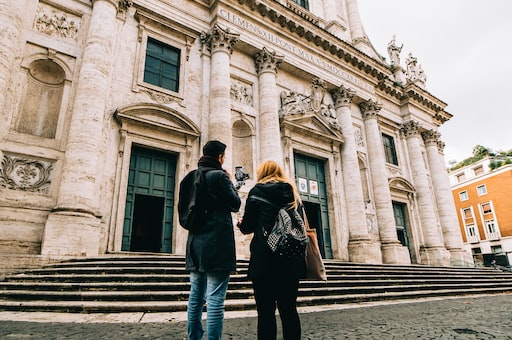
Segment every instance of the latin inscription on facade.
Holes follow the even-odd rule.
[[[263,29],[259,26],[255,25],[244,19],[226,10],[220,10],[220,15],[237,26],[262,38],[276,46],[289,52],[299,57],[328,71],[332,74],[357,86],[369,92],[374,93],[374,88],[359,79],[317,56],[316,56],[293,44]]]

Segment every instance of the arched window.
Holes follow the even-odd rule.
[[[20,117],[17,127],[17,131],[47,138],[55,138],[64,89],[65,76],[65,72],[61,66],[49,59],[44,60],[40,60],[33,61],[28,68],[26,90],[20,113]]]

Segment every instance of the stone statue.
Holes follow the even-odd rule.
[[[414,81],[418,79],[419,71],[418,65],[417,62],[417,58],[412,56],[412,53],[409,53],[408,57],[406,61],[407,67],[407,77],[408,77],[410,81]]]
[[[393,35],[392,39],[388,44],[388,52],[390,59],[390,64],[393,66],[399,66],[400,64],[400,55],[403,45],[403,43],[400,47],[395,44],[396,37],[397,36]]]

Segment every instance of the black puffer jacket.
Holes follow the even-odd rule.
[[[186,258],[186,270],[193,271],[207,272],[216,271],[236,271],[236,256],[233,224],[231,212],[236,212],[240,209],[241,202],[240,198],[232,182],[226,172],[221,169],[220,165],[207,159],[202,158],[199,163],[199,170],[214,167],[205,173],[205,179],[208,186],[208,198],[209,214],[207,223],[200,234],[193,234],[189,233],[187,241]]]
[[[305,277],[305,264],[304,259],[291,259],[273,254],[267,245],[262,233],[263,228],[269,231],[272,229],[277,213],[277,208],[259,200],[252,198],[252,196],[257,196],[265,198],[277,206],[289,206],[294,200],[292,188],[289,183],[276,182],[263,184],[261,183],[256,184],[250,191],[246,203],[244,215],[239,227],[242,233],[247,234],[254,233],[250,246],[251,253],[249,267],[248,275],[250,279],[275,277],[278,280],[283,277],[299,279]]]

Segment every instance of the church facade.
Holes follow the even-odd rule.
[[[316,228],[323,257],[361,263],[448,265],[470,264],[471,256],[465,252],[442,153],[443,145],[437,128],[451,118],[445,103],[425,90],[426,77],[416,59],[409,54],[404,67],[400,60],[401,48],[392,40],[388,46],[389,62],[375,51],[363,29],[356,0],[171,0],[25,0],[13,1],[0,0],[0,109],[0,254],[4,269],[24,268],[63,258],[138,253],[184,254],[187,232],[179,226],[177,216],[177,189],[181,178],[196,166],[205,141],[217,138],[227,144],[225,168],[232,173],[240,166],[250,177],[239,191],[243,199],[255,181],[255,169],[262,160],[277,160],[296,183],[312,226]],[[238,257],[247,257],[249,238],[236,232]]]

